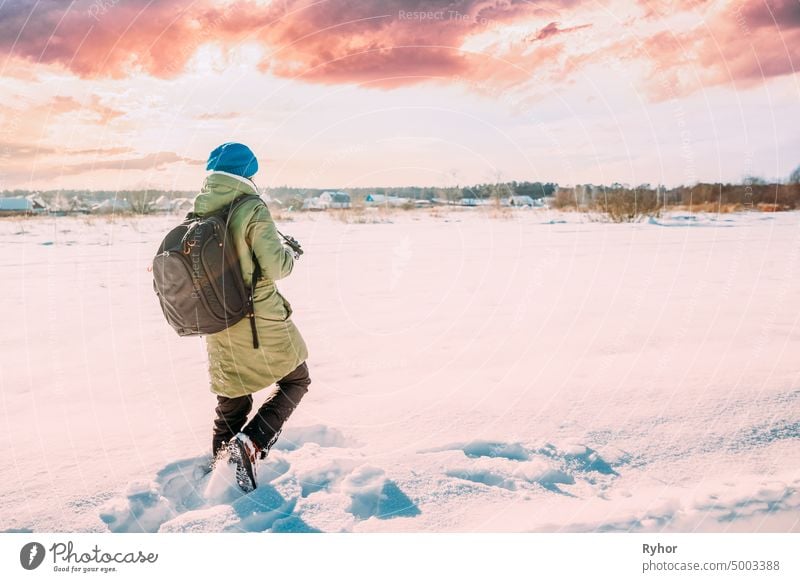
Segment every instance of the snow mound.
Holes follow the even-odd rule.
[[[653,225],[668,227],[730,227],[735,226],[733,219],[723,218],[713,215],[700,214],[669,214],[661,218],[649,217],[647,223]]]
[[[393,482],[388,480],[383,470],[367,465],[362,465],[343,479],[340,490],[352,500],[348,511],[360,519],[367,519],[374,516],[381,520],[400,515],[413,516],[420,514],[419,510],[410,500]]]
[[[422,450],[420,454],[438,453],[443,472],[446,477],[472,483],[479,487],[478,492],[488,493],[492,490],[505,490],[527,499],[532,495],[547,493],[571,497],[587,496],[601,497],[619,475],[610,462],[606,460],[595,450],[582,444],[566,443],[558,447],[550,443],[537,446],[514,442],[483,440],[464,441]],[[619,452],[615,458],[623,464],[625,457]]]
[[[559,486],[576,484],[576,478],[594,485],[598,479],[586,473],[615,476],[616,472],[593,450],[581,445],[573,445],[561,451],[549,443],[542,448],[526,447],[519,443],[507,443],[487,441],[473,441],[468,443],[457,443],[436,449],[430,449],[425,452],[462,451],[467,460],[458,461],[445,470],[446,476],[513,491],[543,489],[555,493],[572,495]]]
[[[314,443],[323,447],[354,447],[359,445],[357,443],[348,439],[337,429],[321,425],[314,425],[305,427],[290,427],[284,430],[273,448],[278,450],[291,451],[299,448],[308,443]]]
[[[637,491],[635,495],[613,496],[605,500],[608,505],[594,521],[573,524],[559,529],[563,531],[632,532],[663,531],[668,532],[727,532],[775,529],[782,531],[793,531],[797,529],[797,517],[800,513],[800,480],[786,475],[777,479],[764,479],[757,476],[741,477],[735,482],[720,480],[709,482],[692,489],[674,486],[666,487],[662,484]],[[539,531],[553,531],[553,526],[543,526]],[[642,499],[649,499],[649,505],[642,507]]]
[[[257,463],[258,489],[246,495],[236,486],[233,466],[222,463],[209,472],[210,457],[200,456],[171,463],[159,471],[154,482],[133,482],[120,497],[109,501],[100,512],[101,519],[113,532],[268,532],[350,531],[361,522],[372,519],[383,520],[421,515],[418,506],[384,470],[365,462],[364,455],[353,449],[344,448],[345,444],[353,445],[356,441],[346,438],[339,430],[318,426],[295,428],[281,447],[274,447],[268,458]]]
[[[110,501],[101,509],[100,518],[112,532],[135,533],[157,531],[160,524],[174,516],[176,512],[170,502],[161,493],[160,487],[155,483],[134,482],[130,484],[125,493],[125,498]]]
[[[327,532],[380,531],[387,520],[409,531],[426,531],[433,518],[433,529],[446,529],[448,515],[467,510],[476,513],[474,528],[483,528],[505,510],[503,527],[532,531],[723,531],[769,527],[791,531],[800,509],[800,479],[744,476],[689,486],[675,483],[648,482],[642,476],[647,467],[632,467],[630,453],[606,443],[600,451],[576,441],[537,444],[497,440],[460,441],[417,451],[391,472],[375,464],[376,456],[368,456],[362,449],[322,445],[307,438],[301,445],[274,451],[257,465],[258,489],[246,495],[234,484],[232,467],[223,465],[210,472],[208,455],[169,463],[150,481],[133,481],[120,497],[108,501],[100,510],[100,518],[112,532]],[[336,430],[316,426],[312,430],[297,429],[297,434],[327,443],[356,443]],[[565,514],[574,516],[575,521],[564,521]]]

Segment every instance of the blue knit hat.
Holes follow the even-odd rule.
[[[209,156],[206,169],[214,171],[222,171],[248,178],[254,175],[258,170],[258,162],[253,152],[245,145],[240,143],[230,142],[221,145],[212,151]]]

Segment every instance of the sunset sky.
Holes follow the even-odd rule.
[[[450,185],[512,180],[553,181],[563,185],[581,183],[678,184],[699,181],[738,181],[748,174],[783,180],[800,162],[800,45],[800,2],[796,0],[657,1],[375,0],[226,0],[0,0],[0,188],[55,189],[197,188],[202,183],[208,151],[224,141],[243,141],[256,152],[262,167],[255,180],[261,185],[342,188],[377,185]]]

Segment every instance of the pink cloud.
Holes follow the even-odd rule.
[[[529,71],[548,66],[559,71],[561,81],[593,62],[606,58],[641,59],[650,65],[652,74],[645,82],[656,96],[665,79],[674,80],[683,92],[726,82],[754,84],[766,78],[793,73],[800,59],[800,4],[795,0],[744,0],[710,16],[707,25],[675,33],[657,24],[675,11],[709,12],[701,0],[678,0],[674,2],[643,2],[639,19],[649,21],[647,36],[636,45],[620,42],[600,50],[570,42],[570,32],[593,24],[561,28],[558,22],[581,19],[578,0],[555,0],[536,4],[523,0],[381,0],[345,1],[284,0],[266,5],[249,0],[240,0],[223,7],[211,0],[121,0],[117,3],[81,0],[68,5],[56,0],[30,0],[0,4],[0,54],[28,61],[60,66],[84,78],[112,77],[120,79],[138,70],[163,79],[180,75],[199,47],[211,41],[229,49],[243,42],[259,42],[266,51],[259,68],[280,76],[318,83],[361,83],[388,88],[443,77],[508,82],[525,77],[515,65]],[[482,55],[460,49],[470,37],[511,24],[529,25],[534,32],[526,38],[531,45],[559,42],[548,50],[492,45]],[[98,104],[93,105],[101,121],[109,121],[119,113]],[[628,21],[635,27],[637,16]]]
[[[10,2],[0,6],[0,50],[34,62],[60,65],[83,78],[102,77],[122,78],[134,70],[141,70],[158,77],[170,77],[179,74],[200,43],[216,40],[236,41],[236,35],[219,24],[225,20],[244,22],[244,14],[251,3],[243,2],[223,11],[206,0],[171,0],[164,2],[152,2],[148,0],[121,0],[117,3],[98,0],[79,0],[70,4],[54,0]]]
[[[772,77],[796,73],[800,64],[800,4],[793,0],[766,2],[762,0],[749,0],[727,7],[710,19],[708,23],[686,32],[674,34],[669,31],[663,31],[648,38],[635,50],[651,64],[651,75],[646,82],[651,94],[659,99],[691,92],[706,87],[729,83],[742,87],[759,84]],[[616,50],[630,53],[624,45],[617,45]]]
[[[323,82],[355,81],[395,75],[449,74],[469,67],[456,51],[466,37],[490,24],[504,24],[534,13],[540,9],[522,0],[422,0],[415,2],[392,0],[310,2],[306,0],[288,0],[267,6],[245,0],[223,7],[208,0],[173,0],[155,3],[148,0],[126,0],[115,3],[81,0],[67,7],[55,0],[17,2],[0,8],[0,50],[35,62],[60,65],[82,77],[123,77],[136,69],[164,79],[179,74],[200,45],[214,41],[229,47],[249,39],[262,42],[270,54],[261,67],[273,69],[278,74],[295,76],[302,70],[308,80]]]

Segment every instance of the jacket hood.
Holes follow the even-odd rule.
[[[194,212],[201,216],[216,212],[232,202],[242,194],[258,194],[255,184],[249,179],[225,172],[215,171],[208,175],[205,180],[201,191],[194,200]]]

